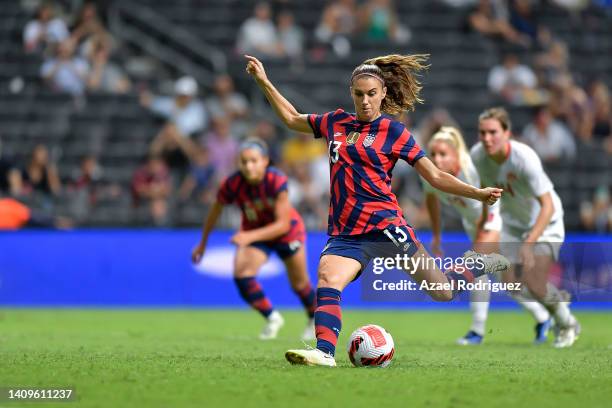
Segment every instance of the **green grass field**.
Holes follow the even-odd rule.
[[[24,310],[0,309],[0,386],[23,386],[34,387],[71,386],[76,387],[77,401],[58,403],[32,403],[0,402],[0,407],[47,406],[74,407],[345,407],[377,406],[426,407],[610,407],[612,403],[612,313],[577,313],[583,325],[583,335],[572,349],[556,350],[549,346],[532,346],[532,321],[522,312],[491,312],[486,345],[463,349],[452,342],[467,329],[468,314],[463,312],[398,312],[345,310],[337,358],[339,365],[336,369],[290,366],[283,358],[285,349],[302,346],[298,338],[306,319],[301,312],[284,312],[287,323],[278,340],[263,343],[255,338],[263,322],[256,314],[247,311],[173,310]],[[396,346],[394,363],[388,369],[360,369],[350,366],[345,350],[348,335],[355,327],[367,323],[380,324],[393,334]]]

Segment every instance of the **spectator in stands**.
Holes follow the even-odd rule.
[[[533,121],[524,128],[522,135],[522,140],[533,148],[542,160],[544,162],[556,162],[562,160],[571,161],[575,158],[576,152],[576,146],[573,135],[570,132],[561,122],[554,120],[548,108],[544,106],[537,109]]]
[[[95,156],[89,155],[83,158],[78,171],[74,176],[68,187],[68,191],[70,198],[71,212],[77,219],[82,220],[87,218],[92,208],[101,200],[118,198],[121,193],[121,188],[116,184],[104,180],[103,170]]]
[[[41,68],[41,75],[46,82],[54,89],[61,92],[65,92],[76,96],[81,95],[85,92],[87,82],[89,74],[89,66],[83,58],[74,55],[74,43],[70,40],[66,40],[57,45],[54,57],[44,62]]]
[[[229,175],[236,168],[236,159],[238,152],[238,144],[237,139],[231,132],[231,123],[228,117],[217,117],[213,119],[212,130],[203,137],[200,144],[205,147],[209,154],[210,160],[216,171],[218,179],[221,179]]]
[[[277,28],[281,49],[281,53],[295,63],[301,63],[304,49],[304,35],[303,31],[295,22],[294,15],[289,11],[281,11],[277,18]]]
[[[397,14],[392,5],[391,0],[368,0],[364,5],[360,7],[360,15],[359,17],[361,30],[368,39],[375,40],[385,41],[389,40],[399,44],[405,44],[410,40],[411,36],[410,30],[406,27],[400,24]]]
[[[569,53],[566,44],[560,40],[556,40],[551,43],[547,50],[537,56],[535,60],[535,67],[538,74],[540,84],[545,87],[551,86],[559,82],[561,76],[569,72]]]
[[[103,37],[95,37],[92,44],[88,57],[91,67],[91,72],[88,79],[88,89],[94,91],[100,91],[106,93],[115,93],[124,94],[130,90],[131,84],[128,78],[119,66],[109,60],[111,48],[109,41],[103,41]]]
[[[589,111],[587,117],[587,133],[593,139],[604,144],[608,152],[612,153],[612,103],[610,91],[605,83],[599,79],[590,83],[588,97]]]
[[[149,204],[149,211],[155,225],[163,225],[167,223],[168,219],[168,203],[172,189],[171,177],[167,167],[161,157],[152,155],[148,158],[146,163],[137,170],[134,175],[132,181],[132,191],[135,208],[145,203]]]
[[[517,54],[508,53],[503,58],[502,64],[493,67],[489,73],[488,80],[488,86],[491,92],[500,97],[505,101],[517,105],[534,105],[542,103],[542,97],[537,89],[537,79],[535,74],[528,65],[520,64]]]
[[[589,111],[588,97],[583,89],[575,84],[573,77],[569,72],[559,75],[555,83],[550,84],[549,90],[550,94],[548,104],[552,114],[557,119],[565,123],[576,136],[583,140],[590,140],[591,136],[591,130],[588,123]]]
[[[112,41],[112,37],[103,24],[99,17],[96,5],[94,2],[85,2],[80,11],[76,22],[71,31],[71,37],[76,45],[81,45],[82,49],[82,55],[85,55],[89,53],[93,41],[100,41],[100,38],[109,43]]]
[[[234,90],[234,83],[231,77],[225,74],[216,78],[213,88],[214,94],[206,100],[206,106],[210,114],[213,118],[218,117],[225,117],[229,118],[232,124],[232,133],[236,135],[242,135],[247,131],[248,125],[247,120],[250,114],[250,107],[247,98],[242,94]]]
[[[0,145],[0,195],[9,194],[13,196],[18,196],[22,193],[23,183],[21,172],[17,166],[12,161],[2,156],[1,142]]]
[[[23,35],[24,46],[26,52],[40,52],[45,50],[49,46],[53,47],[69,38],[69,32],[67,27],[63,20],[54,16],[54,8],[52,2],[43,2],[39,7],[36,14],[36,18],[26,24]]]
[[[196,154],[189,173],[184,180],[179,191],[179,196],[182,201],[186,201],[195,194],[198,198],[199,203],[208,204],[213,202],[215,198],[215,192],[212,186],[215,180],[215,168],[210,159],[208,150],[204,147],[200,147]]]
[[[612,203],[610,197],[610,186],[600,186],[595,191],[594,196],[592,201],[583,201],[580,206],[580,216],[583,226],[588,230],[593,230],[599,233],[604,233],[607,231],[612,231]]]
[[[188,168],[189,161],[193,156],[196,146],[192,139],[195,134],[205,129],[208,123],[208,116],[204,104],[196,99],[198,88],[196,81],[190,77],[181,77],[175,84],[175,97],[155,97],[146,91],[140,94],[141,104],[167,120],[167,122],[152,142],[150,149],[151,154],[163,156],[170,167],[175,170],[182,172]]]
[[[469,26],[474,30],[485,36],[500,38],[507,42],[526,46],[529,42],[528,38],[522,35],[509,24],[509,12],[505,0],[480,0],[476,6],[469,15],[468,20]]]
[[[314,34],[317,41],[323,44],[329,45],[337,56],[341,57],[345,57],[349,55],[351,50],[350,38],[355,32],[357,28],[357,17],[355,0],[336,0],[329,3],[324,9],[319,23],[315,30]]]
[[[529,45],[538,45],[543,44],[550,35],[547,29],[543,27],[539,24],[536,11],[534,9],[534,2],[531,0],[512,0],[510,3],[510,23],[514,29],[529,39]]]
[[[141,104],[163,117],[175,125],[178,131],[184,136],[190,136],[205,129],[208,124],[208,116],[204,105],[196,98],[198,91],[198,84],[192,77],[186,76],[177,80],[174,87],[175,93],[174,97],[153,96],[147,92],[141,93],[140,98]]]
[[[240,28],[238,36],[237,47],[239,53],[251,54],[263,58],[276,58],[280,56],[282,50],[279,41],[277,30],[271,18],[271,9],[269,4],[265,2],[260,2],[255,6],[254,15],[247,19]]]
[[[24,192],[29,193],[40,193],[46,196],[58,196],[61,192],[61,184],[56,165],[49,159],[49,151],[44,145],[40,144],[34,147],[29,161],[22,172],[22,176],[24,188]]]

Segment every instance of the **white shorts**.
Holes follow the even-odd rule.
[[[502,221],[501,217],[499,213],[495,213],[489,212],[489,219],[485,223],[482,230],[489,231],[496,231],[498,232],[502,230]],[[465,218],[462,218],[462,222],[464,230],[469,237],[472,242],[474,241],[476,237],[477,228],[475,222],[471,222]]]
[[[539,238],[534,247],[534,255],[550,255],[555,262],[559,259],[559,252],[565,237],[565,231],[563,219],[562,218],[550,223]],[[529,233],[531,229],[520,229],[515,227],[511,227],[504,224],[502,228],[500,240],[500,251],[512,264],[518,264],[518,254],[522,244]]]

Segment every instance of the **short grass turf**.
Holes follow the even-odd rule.
[[[491,312],[486,343],[478,347],[462,347],[452,344],[466,330],[469,320],[468,312],[376,311],[345,310],[337,357],[337,369],[291,366],[284,359],[284,350],[304,346],[298,339],[305,321],[303,313],[296,311],[283,312],[287,322],[278,340],[263,342],[256,339],[263,321],[258,315],[246,310],[46,310],[1,309],[0,314],[0,386],[50,387],[71,386],[76,388],[77,401],[60,403],[30,403],[0,402],[0,407],[45,406],[74,407],[345,407],[516,407],[610,407],[612,403],[612,315],[604,313],[577,313],[583,327],[583,335],[572,349],[556,350],[549,345],[532,346],[532,321],[521,312]],[[346,355],[345,346],[352,329],[367,323],[377,323],[390,331],[395,339],[396,353],[392,365],[386,369],[353,369]]]

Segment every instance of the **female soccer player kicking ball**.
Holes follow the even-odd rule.
[[[247,72],[252,75],[279,117],[290,129],[300,132],[312,132],[316,138],[325,138],[328,145],[330,168],[330,205],[328,231],[330,237],[321,255],[319,266],[315,321],[317,348],[310,350],[288,350],[285,355],[292,364],[335,366],[334,352],[341,327],[340,299],[342,290],[361,273],[373,257],[418,256],[425,260],[410,272],[419,285],[423,282],[439,289],[427,292],[434,300],[447,301],[454,297],[453,289],[484,274],[507,270],[509,263],[501,255],[481,255],[469,250],[464,256],[478,266],[461,273],[453,271],[443,273],[419,243],[411,227],[406,223],[396,198],[391,189],[391,172],[398,159],[406,160],[434,187],[452,194],[468,197],[492,204],[501,196],[502,190],[494,187],[480,189],[465,183],[435,167],[402,124],[383,114],[394,114],[407,109],[413,109],[416,103],[422,102],[419,97],[420,85],[416,77],[417,73],[425,68],[426,55],[389,55],[368,60],[354,69],[349,82],[356,113],[352,114],[341,109],[321,115],[300,113],[279,92],[268,79],[262,63],[254,57],[247,56]]]
[[[267,260],[271,252],[275,251],[285,264],[293,290],[300,299],[309,316],[308,324],[301,339],[308,340],[314,339],[315,293],[311,286],[306,267],[304,224],[299,214],[289,203],[287,188],[287,177],[279,170],[269,165],[268,150],[267,146],[261,139],[248,139],[240,145],[239,170],[224,180],[219,189],[217,199],[205,219],[201,241],[192,252],[192,262],[198,263],[204,254],[208,238],[222,211],[223,205],[234,204],[240,207],[242,214],[242,229],[234,235],[231,240],[237,247],[234,263],[234,281],[242,298],[263,316],[267,321],[260,335],[261,340],[274,339],[284,323],[282,316],[273,307],[256,278],[257,273]]]
[[[502,108],[493,108],[484,111],[479,117],[479,142],[471,149],[471,156],[480,176],[482,185],[503,187],[505,192],[500,202],[500,213],[503,221],[500,250],[514,265],[504,275],[504,279],[516,282],[518,278],[524,286],[520,296],[526,299],[536,300],[553,315],[558,331],[554,344],[556,348],[570,347],[576,340],[580,331],[580,327],[576,319],[570,312],[567,296],[547,280],[553,261],[557,259],[565,235],[562,204],[535,151],[525,144],[511,140],[511,123],[508,113]],[[549,326],[548,320],[537,322],[545,326]],[[541,319],[549,319],[545,313]]]

